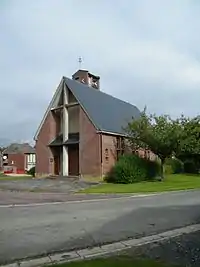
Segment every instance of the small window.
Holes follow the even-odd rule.
[[[119,150],[121,147],[121,138],[119,137],[117,137],[117,149]]]
[[[108,163],[109,157],[109,152],[107,148],[105,150],[105,159]]]

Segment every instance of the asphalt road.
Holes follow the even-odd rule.
[[[32,205],[32,203],[51,203],[60,202],[77,201],[93,199],[99,199],[124,197],[124,194],[108,194],[110,195],[102,194],[83,194],[55,193],[47,192],[43,193],[39,192],[31,192],[11,191],[6,191],[0,190],[0,207],[6,205]],[[127,194],[127,196],[128,196],[132,194]]]
[[[43,204],[28,206],[18,206],[12,207],[0,205],[0,264],[5,263],[13,260],[41,255],[62,250],[71,250],[75,248],[81,248],[126,239],[130,237],[138,237],[156,233],[175,228],[200,222],[200,191],[193,191],[189,192],[167,193],[161,195],[141,197],[101,200],[97,200],[78,202],[70,202],[58,204]]]

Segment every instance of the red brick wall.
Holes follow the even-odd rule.
[[[104,135],[106,134],[102,135],[102,167],[103,175],[105,175],[112,167],[115,164],[116,160],[116,143],[117,141],[116,136],[108,135]]]
[[[54,157],[53,156],[51,151],[48,145],[56,136],[57,127],[56,126],[56,121],[55,116],[53,116],[52,112],[49,112],[42,127],[38,136],[38,140],[36,142],[36,174],[38,175],[53,174],[54,172],[54,166],[53,162],[50,162],[50,158]]]
[[[8,157],[8,165],[10,166],[14,166],[19,170],[24,170],[25,166],[25,155],[23,154],[9,154]],[[13,161],[13,165],[12,163]]]
[[[95,128],[81,107],[80,110],[80,117],[79,115],[80,123],[80,135],[79,154],[80,170],[80,174],[84,176],[100,176],[101,174],[101,158],[100,139],[100,135],[97,133]]]

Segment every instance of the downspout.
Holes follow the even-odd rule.
[[[102,146],[102,132],[100,132],[100,154],[101,168],[100,172],[101,180],[103,179],[103,160],[102,151],[103,153]]]

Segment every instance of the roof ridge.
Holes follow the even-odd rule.
[[[83,86],[84,86],[90,89],[95,91],[97,93],[101,93],[113,98],[118,100],[119,101],[123,102],[130,105],[131,106],[135,106],[133,107],[137,108],[136,105],[134,105],[130,103],[127,101],[121,99],[105,92],[98,89],[91,88],[91,87],[86,84],[80,83],[82,82],[77,81],[65,76],[62,77],[65,79],[70,80],[80,84]]]
[[[87,115],[90,120],[98,131],[110,132],[111,133],[124,134],[124,129],[128,122],[134,117],[136,118],[140,116],[140,110],[136,106],[129,103],[106,93],[92,88],[87,85],[69,78],[63,76],[63,79],[66,84],[68,88],[74,95],[77,100]]]

